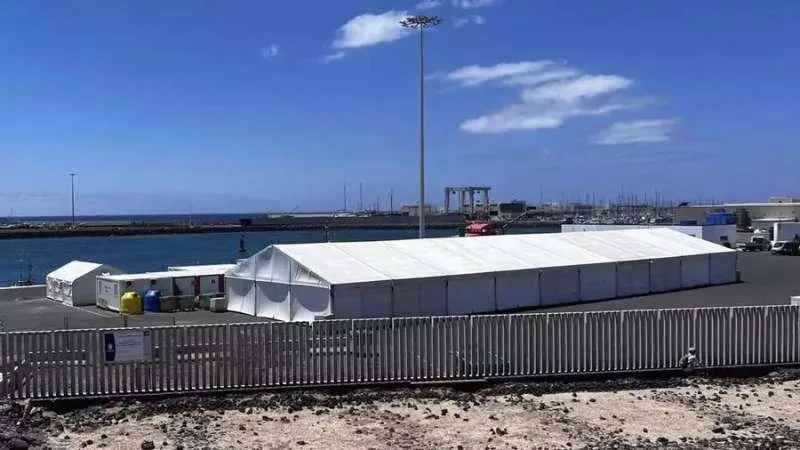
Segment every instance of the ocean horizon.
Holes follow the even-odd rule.
[[[208,219],[211,220],[237,220],[241,218],[253,218],[262,217],[269,214],[280,213],[276,212],[246,213],[186,213],[156,214],[109,214],[87,215],[76,215],[75,220],[79,222],[132,221],[140,221],[144,220],[153,221],[178,221],[191,219],[196,220]],[[4,220],[18,222],[72,222],[72,215],[42,215],[40,216],[17,216],[0,218],[0,222]]]

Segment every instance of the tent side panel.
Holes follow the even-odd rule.
[[[682,288],[681,281],[681,258],[660,258],[658,259],[653,259],[650,264],[650,291],[654,293],[674,291]]]
[[[233,277],[228,277],[226,280],[226,290],[228,301],[228,311],[237,312],[250,315],[254,315],[256,300],[256,288],[255,281],[252,279]]]
[[[420,316],[440,316],[449,314],[447,309],[448,281],[444,278],[434,278],[430,279],[420,279],[415,281],[419,284],[419,296],[418,311]]]
[[[705,286],[709,284],[709,265],[710,259],[708,254],[685,256],[681,257],[681,274],[682,278],[681,283],[681,287],[685,289],[694,287]]]
[[[651,276],[650,273],[651,265],[650,261],[626,261],[617,263],[616,275],[617,283],[617,297],[626,297],[640,295],[645,295],[650,293]]]
[[[73,280],[71,281],[63,281],[61,291],[61,302],[68,306],[74,306],[74,302],[73,300],[77,294],[79,297],[79,290],[80,285],[79,280]],[[78,291],[76,294],[76,287]]]
[[[338,319],[354,319],[384,317],[390,317],[392,313],[391,285],[384,283],[379,284],[361,284],[346,286],[336,286],[334,290],[334,316]]]
[[[290,301],[291,321],[301,321],[306,322],[328,316],[335,313],[332,309],[330,288],[318,286],[290,285]]]
[[[276,320],[285,321],[291,320],[290,309],[290,286],[287,284],[258,280],[254,282],[255,284],[255,295],[254,310],[249,313],[254,314],[258,317],[271,318]]]
[[[616,297],[616,263],[609,263],[605,264],[593,264],[580,267],[580,297],[581,301],[593,301],[612,298]]]
[[[292,282],[292,268],[295,263],[292,259],[282,252],[273,247],[269,247],[251,257],[255,279],[261,280],[288,283]]]
[[[721,284],[734,283],[737,279],[737,261],[738,255],[735,251],[734,252],[726,253],[711,254],[710,257],[710,277],[709,284],[716,285]]]
[[[422,286],[419,280],[402,280],[394,282],[392,306],[392,312],[391,317],[413,317],[423,315],[420,308],[422,295],[421,294]]]
[[[361,309],[362,313],[361,317],[366,318],[378,318],[391,317],[392,307],[392,298],[391,285],[383,283],[381,285],[366,289],[362,293],[362,305]]]
[[[579,267],[575,266],[573,267],[555,267],[543,269],[541,272],[540,284],[541,296],[541,306],[548,306],[578,302],[580,299]]]
[[[466,314],[491,312],[496,310],[494,274],[489,273],[476,276],[452,277],[448,279],[447,290],[447,309],[449,315],[462,315]]]
[[[73,306],[86,306],[94,304],[96,300],[93,298],[95,294],[95,282],[97,275],[101,274],[103,270],[94,270],[79,277],[71,281],[67,287],[68,295],[65,295],[64,300],[65,304]]]
[[[513,272],[498,274],[496,278],[496,286],[497,306],[499,310],[506,310],[526,308],[534,308],[540,306],[541,302],[539,295],[539,270],[532,270],[521,272]]]
[[[447,281],[443,278],[434,278],[430,279],[422,278],[421,279],[399,280],[393,282],[391,313],[387,317],[410,317],[447,315]]]
[[[56,300],[56,280],[51,277],[48,276],[46,279],[46,296],[47,298],[52,300]]]

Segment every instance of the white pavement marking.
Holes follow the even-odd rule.
[[[115,314],[96,311],[93,311],[89,309],[84,309],[84,308],[72,305],[63,305],[62,303],[62,307],[63,306],[94,315],[99,317],[108,318],[113,318],[118,316]]]

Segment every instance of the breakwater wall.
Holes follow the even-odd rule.
[[[417,218],[410,216],[375,216],[371,217],[281,217],[250,220],[244,220],[239,223],[209,224],[162,223],[106,224],[90,224],[77,226],[73,228],[62,227],[22,228],[0,229],[0,240],[8,239],[125,236],[148,235],[256,232],[275,231],[298,231],[321,230],[327,227],[332,230],[343,229],[415,229],[418,225]],[[466,226],[466,220],[460,217],[446,216],[430,216],[426,222],[426,227],[430,229],[452,229],[455,235],[457,228]],[[511,228],[545,228],[549,231],[558,232],[560,225],[555,223],[527,221],[512,224]]]
[[[40,285],[25,286],[13,287],[0,287],[0,302],[18,300],[22,300],[42,298],[46,296],[46,285]]]

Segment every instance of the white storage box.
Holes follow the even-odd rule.
[[[212,297],[210,300],[210,311],[215,312],[223,312],[227,311],[227,297]]]

